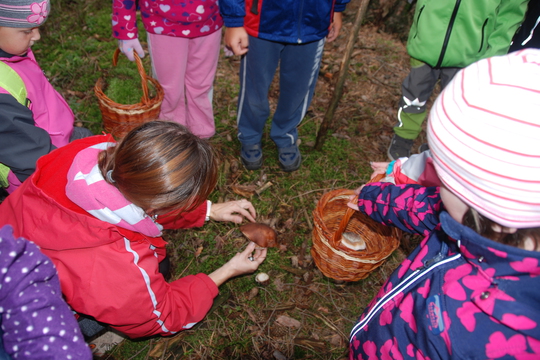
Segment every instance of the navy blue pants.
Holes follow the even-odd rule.
[[[270,114],[268,95],[269,88],[279,64],[279,82],[280,92],[277,106],[272,121],[270,136],[278,148],[288,147],[296,143],[298,137],[297,127],[305,115],[312,99],[319,71],[325,39],[319,41],[303,44],[287,44],[263,40],[249,36],[249,51],[242,57],[240,72],[240,89],[237,120],[239,141],[246,146],[260,143],[266,121]]]

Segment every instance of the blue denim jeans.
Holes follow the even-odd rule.
[[[265,124],[270,114],[268,95],[269,88],[279,65],[279,85],[280,91],[277,106],[272,121],[270,137],[276,144],[278,148],[288,147],[295,144],[298,136],[297,127],[305,115],[312,99],[319,71],[325,39],[311,43],[301,44],[288,44],[263,40],[249,36],[249,52],[241,59],[240,78],[240,90],[237,120],[239,141],[245,145],[253,145],[261,142]]]

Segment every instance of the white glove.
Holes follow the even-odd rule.
[[[145,54],[143,49],[137,37],[136,39],[126,40],[118,40],[118,45],[121,52],[126,55],[127,58],[131,61],[135,61],[134,55],[133,54],[133,50],[135,50],[141,59],[142,58],[143,58]]]

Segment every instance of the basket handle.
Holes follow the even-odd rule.
[[[333,248],[337,248],[341,240],[342,235],[349,223],[350,219],[356,210],[353,209],[347,206],[346,212],[341,220],[339,225],[332,239],[332,244],[331,244]],[[385,174],[377,174],[374,178],[366,183],[378,182],[386,176]]]
[[[142,61],[136,52],[137,51],[133,51],[133,53],[139,74],[141,79],[143,94],[141,101],[145,105],[149,103],[150,99],[149,96],[149,92],[147,82],[147,76]],[[118,57],[121,51],[118,47],[113,55],[113,66],[117,66],[118,61]]]

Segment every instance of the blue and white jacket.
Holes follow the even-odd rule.
[[[388,183],[376,183],[364,186],[359,197],[359,209],[379,222],[396,226],[411,233],[425,234],[425,239],[392,274],[352,329],[350,339],[350,359],[540,359],[540,253],[500,244],[483,237],[452,219],[442,207],[437,186],[428,188],[417,185],[395,185]]]

